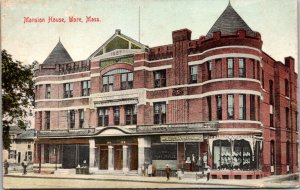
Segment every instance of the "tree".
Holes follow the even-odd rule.
[[[29,109],[32,108],[32,104],[34,100],[34,92],[33,73],[32,71],[33,65],[24,65],[19,61],[14,61],[11,55],[6,52],[6,50],[2,50],[1,54],[2,58],[2,117],[3,135],[2,133],[3,141],[3,147],[7,150],[10,146],[11,142],[9,136],[9,131],[11,126],[17,126],[21,128],[21,129],[25,129],[27,125],[27,118]]]

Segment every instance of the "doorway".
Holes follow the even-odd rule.
[[[137,170],[138,168],[138,146],[136,145],[131,145],[130,148],[131,148],[130,153],[130,168],[128,169],[133,170]]]
[[[107,170],[108,168],[108,146],[100,146],[100,160],[99,169],[102,170]]]
[[[114,149],[115,147],[114,154],[114,169],[117,170],[122,170],[123,162],[123,151],[122,146],[115,146]]]

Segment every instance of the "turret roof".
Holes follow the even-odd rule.
[[[52,51],[43,63],[44,64],[53,64],[60,63],[71,62],[73,61],[71,57],[63,45],[60,40],[59,41]]]
[[[211,28],[207,34],[207,37],[212,37],[214,31],[215,32],[219,31],[223,34],[235,34],[238,30],[243,29],[247,32],[248,35],[254,36],[255,34],[255,32],[253,31],[233,8],[229,2],[228,6],[226,8],[214,24]]]

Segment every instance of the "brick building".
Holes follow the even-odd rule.
[[[60,41],[47,58],[35,71],[36,92],[35,123],[38,136],[35,147],[35,163],[43,169],[57,166],[61,168],[74,168],[85,160],[93,172],[109,171],[138,172],[143,164],[153,163],[157,170],[162,170],[168,163],[173,170],[184,168],[185,171],[196,172],[199,158],[205,166],[209,165],[212,169],[211,174],[212,178],[232,179],[252,179],[270,175],[285,174],[298,171],[297,110],[297,77],[294,58],[286,56],[284,64],[275,60],[262,50],[261,34],[252,30],[229,4],[206,35],[192,41],[190,29],[172,31],[173,44],[150,48],[123,34],[119,30],[87,59],[82,61],[73,61],[71,57]]]

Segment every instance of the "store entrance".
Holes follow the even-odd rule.
[[[99,169],[102,170],[107,170],[108,168],[108,147],[106,146],[101,146],[100,149],[100,162]]]
[[[115,147],[114,154],[114,169],[117,170],[122,170],[123,160],[123,151],[122,146],[115,146],[114,149]]]
[[[138,168],[138,146],[136,145],[131,145],[130,148],[130,155],[129,159],[130,157],[129,163],[130,161],[130,170],[137,170]]]
[[[185,155],[186,171],[197,171],[196,165],[197,161],[199,158],[199,142],[185,142]]]

